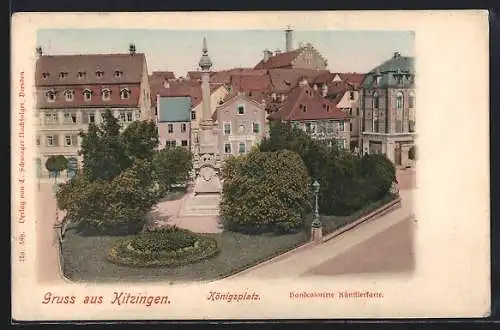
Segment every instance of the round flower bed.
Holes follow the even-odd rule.
[[[156,267],[163,266],[174,267],[192,263],[214,256],[218,251],[217,243],[215,239],[175,227],[171,227],[155,231],[147,232],[128,239],[121,240],[111,247],[108,254],[108,260],[114,263],[119,264],[136,267]]]

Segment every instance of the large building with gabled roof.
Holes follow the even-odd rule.
[[[82,161],[81,157],[78,153],[81,141],[78,135],[80,130],[86,130],[90,123],[99,124],[105,111],[109,108],[119,120],[123,127],[136,120],[153,120],[146,59],[143,53],[136,53],[135,45],[131,44],[128,53],[112,54],[54,55],[44,55],[41,47],[37,47],[37,56],[35,72],[36,104],[36,123],[37,129],[36,140],[38,155],[36,162],[43,174],[48,174],[45,165],[46,159],[52,155],[62,155],[69,159],[78,163]]]

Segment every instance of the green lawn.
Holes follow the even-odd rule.
[[[238,272],[251,266],[287,251],[308,241],[309,234],[305,231],[294,234],[277,236],[271,235],[265,235],[251,236],[229,232],[224,232],[220,234],[206,234],[214,237],[218,241],[220,252],[215,256],[197,263],[176,268],[135,268],[116,265],[107,261],[106,256],[111,245],[119,238],[102,236],[84,237],[69,231],[63,246],[64,268],[65,276],[74,281],[96,282],[113,281],[145,281],[164,280],[172,282],[207,280],[214,280]]]
[[[136,268],[117,265],[107,261],[106,257],[110,247],[121,237],[97,236],[80,236],[71,230],[67,232],[65,241],[63,245],[63,267],[65,275],[73,281],[95,282],[140,281],[152,281],[159,280],[173,282],[212,280],[222,278],[238,272],[290,250],[309,241],[309,229],[293,234],[276,236],[271,234],[250,236],[231,232],[225,232],[218,234],[206,234],[217,239],[220,252],[215,256],[197,263],[176,268],[161,267],[157,268]],[[387,196],[381,200],[370,204],[357,212],[348,216],[321,216],[325,235],[356,220],[393,199],[395,196]],[[311,217],[307,217],[306,228],[310,228]],[[172,195],[168,197],[174,199],[180,197]]]

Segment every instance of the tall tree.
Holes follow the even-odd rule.
[[[103,114],[103,121],[98,127],[93,123],[90,124],[87,132],[79,132],[82,139],[80,154],[83,155],[83,171],[89,181],[102,180],[108,181],[114,178],[123,170],[130,166],[132,162],[127,155],[125,145],[122,140],[120,134],[120,125],[109,109]]]
[[[128,156],[132,158],[145,159],[152,159],[155,151],[159,143],[159,139],[157,127],[154,121],[150,120],[151,121],[136,121],[132,123],[123,131],[122,135]]]

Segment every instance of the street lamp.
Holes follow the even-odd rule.
[[[313,186],[315,197],[315,202],[314,219],[312,223],[312,227],[315,228],[320,228],[322,225],[319,219],[318,195],[320,187],[320,184],[315,180],[312,186]]]

